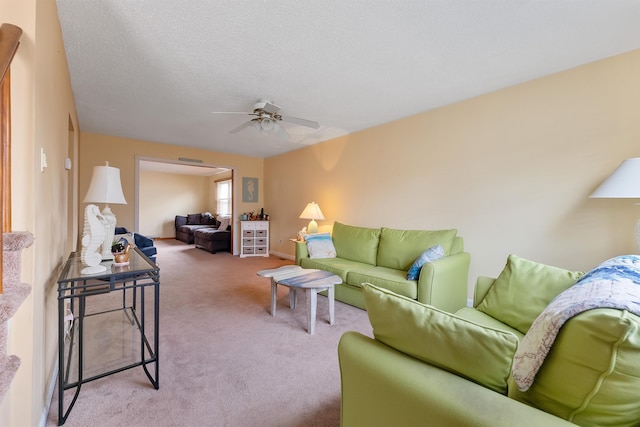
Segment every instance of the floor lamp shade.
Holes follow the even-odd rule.
[[[622,162],[618,167],[590,196],[590,198],[635,198],[640,199],[640,158],[631,158]],[[635,235],[639,250],[640,248],[640,221],[637,222],[635,230]]]
[[[315,220],[325,220],[324,216],[317,203],[312,202],[308,204],[298,218],[305,219],[309,219],[311,220],[307,228],[307,233],[317,233],[318,229],[317,224]]]
[[[102,203],[106,204],[101,214],[100,220],[104,225],[105,234],[102,246],[102,260],[109,260],[113,259],[111,248],[114,236],[116,222],[116,218],[109,208],[109,203],[120,204],[125,204],[127,203],[122,190],[120,175],[120,171],[118,168],[110,167],[106,161],[105,166],[95,166],[89,188],[83,201],[85,203]]]
[[[590,198],[640,198],[640,158],[631,158],[622,162],[614,172],[591,194]]]

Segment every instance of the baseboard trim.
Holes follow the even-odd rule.
[[[274,251],[270,251],[269,254],[272,256],[280,257],[281,258],[290,260],[295,261],[295,256],[292,256],[292,255]]]
[[[43,412],[39,423],[39,427],[45,427],[48,417],[49,411],[51,406],[52,400],[56,385],[58,373],[58,357],[56,357],[56,360],[50,381],[45,402],[45,407],[43,408]]]

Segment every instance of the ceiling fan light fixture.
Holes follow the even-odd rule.
[[[256,117],[228,132],[232,134],[235,134],[247,128],[251,131],[264,135],[274,135],[284,140],[290,141],[291,136],[279,122],[283,121],[301,126],[317,129],[321,126],[317,122],[279,114],[281,107],[261,99],[254,106],[253,111],[249,113],[235,112],[213,112],[217,114],[244,114]]]
[[[274,131],[277,125],[276,124],[274,119],[272,118],[262,118],[260,122],[260,126],[262,130],[266,132],[270,132]]]

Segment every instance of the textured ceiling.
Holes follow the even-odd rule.
[[[425,111],[624,52],[640,48],[640,0],[336,0],[57,0],[80,127],[83,131],[261,157],[268,157]],[[228,132],[252,117],[241,115],[215,114],[211,112],[250,112],[258,98],[265,98],[282,107],[283,114],[320,122],[319,130],[284,123],[291,140],[287,141],[246,130],[233,135]]]

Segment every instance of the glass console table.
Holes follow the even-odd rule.
[[[58,339],[59,361],[58,384],[58,425],[64,424],[79,395],[82,384],[141,365],[154,389],[159,389],[158,335],[159,323],[159,283],[160,269],[135,247],[130,253],[129,265],[119,266],[108,260],[101,263],[108,268],[104,272],[88,275],[81,274],[82,266],[79,252],[71,253],[58,280]],[[66,410],[64,403],[65,391],[74,392]]]

